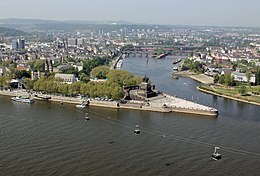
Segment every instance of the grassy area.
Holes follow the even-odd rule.
[[[255,94],[260,92],[260,86],[252,86],[246,87],[247,93],[246,95],[242,95],[239,93],[239,89],[236,87],[230,87],[222,85],[216,85],[212,86],[204,85],[203,86],[199,86],[200,90],[201,89],[222,95],[228,96],[230,97],[239,99],[244,100],[251,102],[259,103],[260,105],[260,96]]]

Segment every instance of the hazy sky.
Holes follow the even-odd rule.
[[[260,0],[0,0],[1,7],[0,10],[0,18],[16,18],[39,19],[70,20],[121,20],[133,22],[157,24],[165,24],[204,25],[245,26],[255,26],[260,27]]]

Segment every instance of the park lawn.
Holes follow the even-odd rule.
[[[215,90],[219,93],[226,95],[229,95],[233,96],[239,94],[238,89],[236,88],[232,88],[225,86],[221,86],[223,85],[219,86],[213,86]]]
[[[260,86],[249,86],[251,87],[247,87],[248,91],[253,92],[254,91],[255,92],[259,92],[260,94]]]
[[[260,96],[253,95],[245,95],[243,96],[239,93],[238,88],[229,87],[222,85],[213,86],[209,86],[205,85],[206,86],[201,86],[199,87],[205,90],[212,91],[210,92],[217,93],[223,95],[229,96],[235,98],[252,102],[260,103]],[[253,91],[258,92],[260,88],[260,86],[251,86],[246,88],[249,93]]]

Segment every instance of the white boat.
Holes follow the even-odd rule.
[[[26,103],[32,103],[35,101],[33,99],[27,96],[27,97],[19,95],[20,96],[12,97],[10,98],[14,101]]]
[[[136,129],[134,131],[135,134],[140,134],[140,132],[139,125],[136,125]]]
[[[178,67],[173,67],[174,72],[175,71],[178,71]]]
[[[85,116],[85,121],[91,120],[90,119],[88,115],[88,113],[86,113]]]
[[[118,69],[122,67],[123,61],[124,60],[119,60],[116,66]]]
[[[84,102],[81,104],[76,105],[77,108],[86,108],[87,104]]]

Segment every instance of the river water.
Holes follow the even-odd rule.
[[[77,109],[72,105],[38,101],[31,105],[11,101],[9,97],[0,96],[0,175],[95,175],[105,176],[110,175],[130,176],[137,175],[160,176],[169,175],[259,175],[260,169],[260,107],[230,100],[202,93],[195,88],[199,83],[188,78],[181,78],[177,80],[171,79],[172,63],[172,58],[156,60],[152,58],[138,57],[125,58],[122,69],[128,70],[139,76],[147,75],[158,90],[182,97],[207,105],[216,107],[219,111],[218,118],[203,116],[174,113],[167,113],[145,112],[130,110],[121,110],[92,107],[83,110]],[[218,161],[212,161],[211,155],[215,146],[219,146],[223,158]],[[140,127],[142,133],[136,136],[133,132],[137,123]],[[84,120],[84,115],[88,111],[90,118],[89,122]]]

